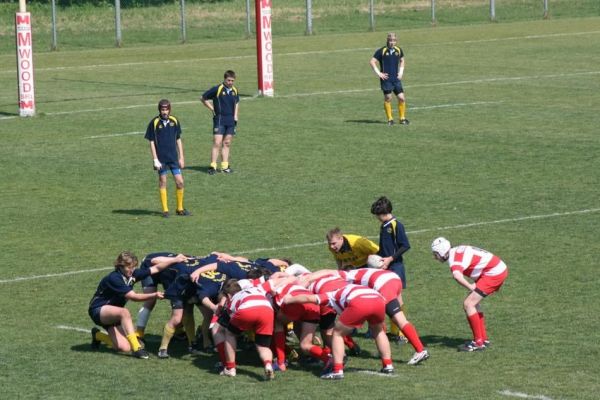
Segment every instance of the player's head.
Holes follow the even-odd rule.
[[[242,290],[239,284],[237,279],[227,279],[229,280],[225,281],[221,290],[221,293],[225,295],[230,297],[234,295],[236,293]]]
[[[224,83],[227,87],[231,88],[235,82],[236,76],[235,72],[231,70],[227,70],[224,74]]]
[[[161,118],[166,119],[169,117],[171,110],[171,104],[169,100],[165,99],[161,99],[158,104],[158,110],[160,114]]]
[[[138,259],[132,252],[128,251],[122,251],[118,256],[114,263],[115,270],[119,270],[122,274],[128,277],[132,277],[133,271],[137,266],[138,264]]]
[[[431,249],[434,257],[440,261],[445,261],[448,259],[451,246],[450,242],[444,237],[439,237],[434,239],[431,245]]]
[[[373,203],[371,207],[371,214],[377,217],[380,221],[384,222],[388,215],[392,214],[393,207],[391,202],[386,196],[382,196]]]
[[[388,47],[392,47],[396,45],[397,43],[397,38],[395,33],[393,32],[389,32],[387,35],[387,45]]]
[[[343,245],[344,241],[343,235],[340,228],[336,227],[328,231],[326,235],[326,238],[329,248],[336,253],[340,251]]]

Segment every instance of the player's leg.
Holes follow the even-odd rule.
[[[156,298],[152,298],[144,302],[138,313],[136,324],[136,333],[139,338],[143,339],[145,332],[146,327],[151,313],[156,304]],[[143,293],[154,293],[157,291],[157,287],[152,284],[148,286],[144,285],[144,281],[142,281],[143,289]],[[148,277],[149,280],[152,281],[152,277]]]
[[[223,375],[232,377],[236,376],[236,355],[237,343],[236,334],[230,331],[232,327],[230,324],[229,328],[225,332],[224,351],[225,349],[225,359],[224,370],[220,373]]]
[[[183,215],[181,216],[191,215],[185,209],[183,204],[184,196],[184,181],[182,173],[180,169],[175,169],[172,171],[176,186],[176,211],[177,215]]]
[[[344,349],[344,342],[343,337],[347,335],[351,334],[353,328],[345,325],[338,320],[335,325],[332,336],[332,359],[331,368],[330,372],[327,364],[326,368],[321,376],[322,379],[341,379],[344,377],[343,372],[344,364],[343,364],[345,352]]]
[[[168,169],[165,167],[158,172],[158,182],[160,199],[162,208],[163,216],[168,217],[169,213],[168,203],[167,188],[167,177]]]
[[[219,154],[221,150],[223,139],[223,134],[219,132],[220,127],[216,127],[215,130],[216,131],[213,135],[213,142],[211,150],[211,158],[210,165],[208,171],[209,174],[215,174],[217,171],[217,162]]]
[[[207,307],[203,305],[199,305],[198,307],[203,317],[203,320],[200,329],[202,333],[202,344],[200,344],[205,351],[211,348],[212,344],[210,338],[210,327],[211,321],[213,317],[213,311]]]
[[[399,114],[400,124],[404,125],[408,125],[409,123],[408,119],[406,119],[406,97],[404,92],[402,86],[401,82],[398,82],[394,90],[398,103],[398,110]]]
[[[331,353],[330,349],[326,347],[324,348],[320,346],[313,344],[315,335],[318,326],[316,323],[304,322],[301,324],[300,343],[300,347],[303,352],[308,355],[316,359],[320,360],[326,364],[329,358],[329,354]]]
[[[383,91],[384,95],[384,110],[386,117],[388,125],[393,125],[394,121],[392,111],[392,103],[391,105],[392,98],[392,94],[391,90],[385,90]]]
[[[172,301],[172,310],[170,319],[168,320],[163,329],[163,334],[160,345],[158,355],[159,358],[168,358],[168,347],[170,342],[172,338],[175,333],[175,329],[182,321],[184,311],[182,302],[176,301]]]
[[[118,351],[132,351],[135,356],[139,358],[148,358],[148,354],[142,349],[137,337],[129,310],[127,308],[117,307],[108,305],[102,307],[100,311],[100,320],[102,324],[107,326],[118,325],[115,329],[109,328],[108,332],[113,342],[113,347]]]
[[[271,335],[257,334],[255,339],[255,343],[258,355],[263,363],[265,370],[265,380],[271,380],[275,378],[274,370],[272,366],[273,354],[270,347],[272,337]]]
[[[473,291],[464,299],[463,306],[468,322],[473,334],[473,341],[458,349],[465,351],[470,351],[483,350],[484,348],[480,317],[477,308],[478,305],[484,297],[476,291]]]
[[[233,138],[233,134],[228,133],[224,136],[222,144],[221,153],[222,158],[221,161],[221,171],[227,173],[233,172],[229,166],[229,162],[230,150],[232,144]]]
[[[393,373],[394,371],[392,361],[391,350],[389,340],[383,328],[383,323],[369,323],[369,328],[375,340],[377,348],[380,354],[382,366],[381,372],[386,373]]]
[[[286,318],[280,310],[277,313],[275,324],[273,337],[273,341],[271,345],[276,358],[277,358],[278,369],[281,371],[285,371],[287,369],[285,364],[286,356],[285,346],[286,336],[285,327],[289,321]]]

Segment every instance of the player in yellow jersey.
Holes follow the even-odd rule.
[[[345,270],[360,268],[366,266],[368,256],[372,254],[377,254],[379,250],[379,246],[370,240],[361,236],[350,234],[343,234],[340,228],[336,227],[328,231],[326,235],[328,246],[336,261],[338,269]]]

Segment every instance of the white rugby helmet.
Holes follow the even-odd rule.
[[[288,275],[298,276],[302,274],[308,273],[312,272],[311,271],[307,269],[307,268],[300,264],[293,264],[291,265],[285,269],[285,273],[290,274]]]
[[[440,257],[444,257],[447,255],[451,248],[451,244],[450,243],[446,238],[442,237],[437,237],[439,238],[434,239],[431,245],[431,248],[432,252],[440,256]]]

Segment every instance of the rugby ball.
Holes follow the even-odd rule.
[[[376,254],[372,254],[368,256],[367,261],[367,266],[370,268],[378,268],[378,269],[382,268],[383,264],[383,258],[380,256]]]

